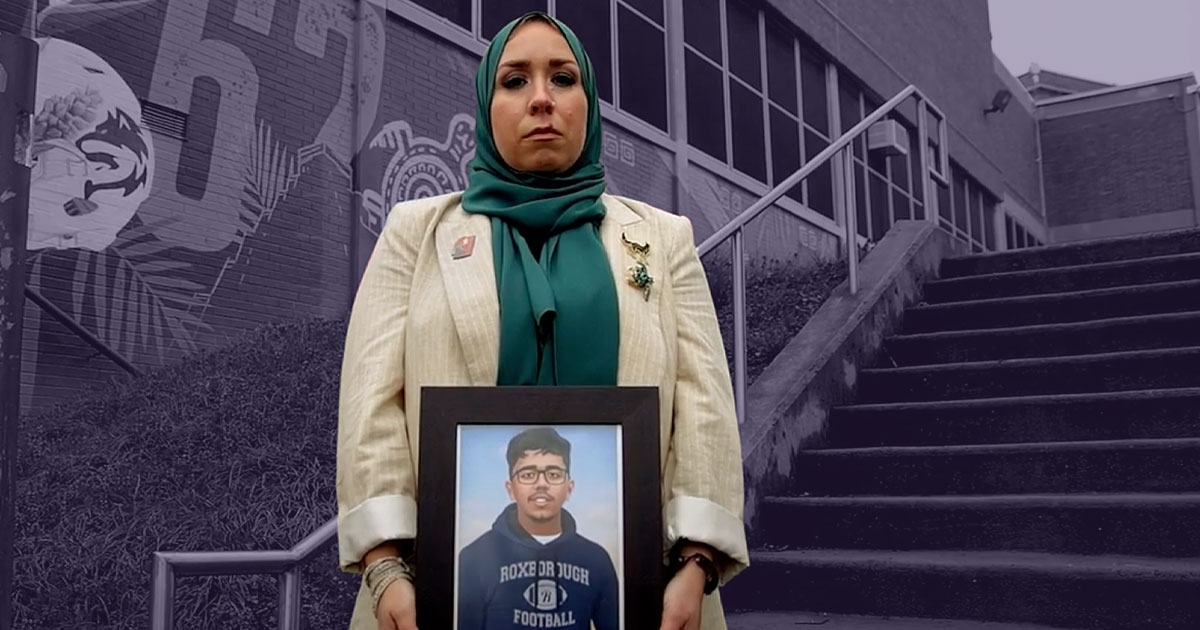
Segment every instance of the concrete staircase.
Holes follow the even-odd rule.
[[[792,492],[763,500],[751,568],[721,591],[728,610],[754,611],[728,615],[730,629],[801,627],[818,623],[832,629],[1036,628],[1200,630],[1200,230],[946,260],[939,280],[925,285],[926,302],[905,312],[903,333],[885,340],[885,364],[860,372],[857,404],[834,409],[825,447],[805,453],[794,471]]]

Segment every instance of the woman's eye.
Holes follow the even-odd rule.
[[[566,73],[562,73],[555,76],[553,81],[558,85],[565,87],[567,87],[575,84],[576,81],[574,76]]]
[[[508,89],[514,89],[524,84],[525,80],[522,76],[514,76],[508,78],[502,82],[502,86]]]

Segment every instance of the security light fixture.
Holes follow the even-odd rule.
[[[1002,88],[994,95],[991,108],[987,109],[983,112],[985,116],[991,113],[1002,113],[1006,108],[1011,100],[1013,95],[1012,92],[1004,88]]]

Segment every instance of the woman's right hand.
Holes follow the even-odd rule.
[[[404,578],[395,580],[386,587],[380,598],[376,612],[378,630],[417,630],[415,604],[415,592],[412,582]]]

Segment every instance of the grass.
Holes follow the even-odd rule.
[[[746,325],[747,365],[747,387],[755,380],[825,301],[829,295],[846,277],[845,260],[832,262],[816,263],[803,268],[797,262],[761,262],[747,269]],[[710,281],[731,375],[734,375],[733,358],[734,339],[733,323],[732,277],[727,269],[723,273],[715,272],[710,274]]]
[[[202,353],[179,365],[132,380],[95,387],[73,399],[23,419],[19,439],[15,580],[15,629],[56,628],[122,630],[147,628],[153,551],[288,549],[336,514],[335,461],[338,387],[346,320],[303,321],[261,328],[223,350]],[[756,267],[749,282],[749,377],[755,378],[845,275],[835,263],[804,269],[781,264]],[[178,629],[275,628],[277,589],[270,576],[179,578],[175,596]],[[319,554],[303,571],[302,619],[304,628],[347,628],[359,579],[337,569],[336,543]],[[729,291],[718,288],[715,294],[727,347],[732,347]]]
[[[178,366],[94,391],[24,420],[19,442],[15,592],[16,628],[141,629],[147,627],[152,551],[287,549],[336,514],[334,487],[338,381],[346,321],[310,321],[263,328],[227,349],[198,356]],[[277,588],[269,575],[221,578],[181,578],[176,591],[178,628],[274,628]],[[358,577],[339,572],[334,544],[304,570],[303,616],[309,628],[346,628],[353,605]]]

